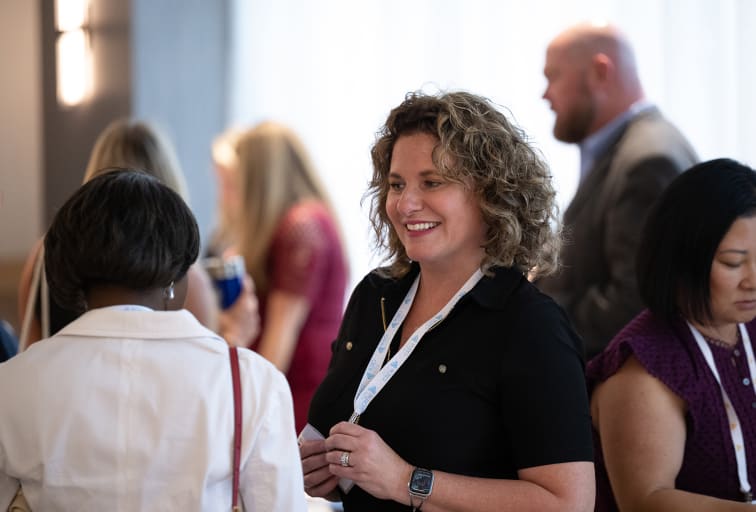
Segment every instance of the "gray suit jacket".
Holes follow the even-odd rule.
[[[600,352],[617,332],[643,308],[636,281],[636,253],[647,213],[667,185],[680,173],[696,163],[698,157],[683,135],[653,107],[638,114],[596,162],[579,187],[563,218],[566,240],[561,253],[562,269],[558,274],[540,280],[537,285],[566,309],[576,328],[583,338],[588,360]]]

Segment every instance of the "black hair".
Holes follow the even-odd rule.
[[[638,253],[637,272],[640,293],[647,307],[656,314],[671,321],[679,315],[699,323],[706,323],[711,320],[710,299],[710,276],[712,263],[718,247],[736,219],[756,215],[756,170],[735,161],[722,158],[697,164],[676,178],[664,192],[650,213],[646,223]]]
[[[131,169],[114,169],[95,177],[79,188],[57,213],[45,238],[45,267],[52,297],[61,306],[79,313],[86,310],[86,296],[91,287],[101,285],[116,285],[135,290],[149,290],[168,286],[185,275],[189,267],[197,259],[200,238],[197,223],[190,209],[178,194],[155,178],[144,172]]]

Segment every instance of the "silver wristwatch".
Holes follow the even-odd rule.
[[[410,479],[408,483],[408,488],[410,499],[410,504],[414,511],[420,511],[422,506],[425,501],[431,495],[434,479],[433,471],[426,469],[417,467],[412,471]],[[417,505],[415,500],[419,500]]]

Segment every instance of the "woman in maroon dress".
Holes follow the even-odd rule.
[[[253,280],[260,303],[261,331],[259,336],[251,341],[251,347],[272,362],[286,375],[293,395],[297,431],[305,425],[310,401],[315,390],[325,375],[331,354],[330,343],[335,339],[342,317],[347,275],[347,260],[336,218],[303,144],[291,130],[278,123],[266,122],[242,132],[235,132],[229,140],[221,139],[214,147],[221,195],[222,224],[217,231],[222,237],[219,243],[227,245],[224,254],[238,253],[244,257],[247,270]],[[224,144],[228,150],[222,163],[217,156]]]

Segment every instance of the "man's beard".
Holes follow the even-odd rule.
[[[578,103],[574,104],[573,108],[561,115],[557,115],[553,132],[556,139],[566,143],[581,143],[588,135],[589,129],[595,116],[595,107],[591,98],[588,94],[584,94]]]

